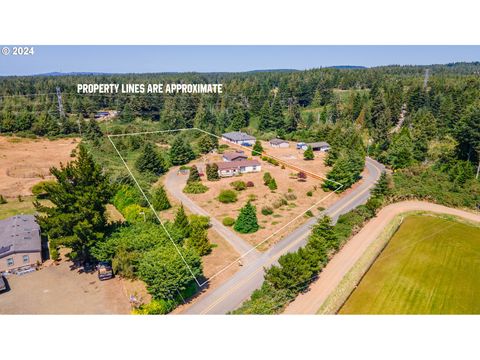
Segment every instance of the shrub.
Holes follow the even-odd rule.
[[[0,194],[0,204],[6,204],[7,202],[7,201],[4,196]]]
[[[254,187],[254,183],[252,181],[248,181],[246,184],[247,187]]]
[[[168,198],[163,186],[157,187],[154,191],[152,198],[152,203],[155,210],[160,211],[165,210],[171,208],[171,205]]]
[[[301,181],[302,182],[306,181],[307,175],[303,172],[299,172],[297,175],[298,181]]]
[[[219,195],[218,198],[219,201],[223,203],[233,203],[237,201],[237,194],[235,191],[231,190],[222,190]]]
[[[235,221],[236,220],[230,217],[225,217],[222,222],[224,226],[226,226],[230,227],[234,225]]]
[[[306,211],[305,216],[308,217],[313,217],[313,214],[311,210],[307,210],[309,211]]]
[[[220,179],[218,172],[218,165],[215,163],[211,164],[207,164],[206,166],[207,180],[212,181],[216,181]]]
[[[277,189],[277,186],[276,181],[273,177],[268,184],[269,189],[272,190],[272,191]]]
[[[239,191],[245,190],[247,186],[245,182],[238,180],[240,181],[235,181],[229,184],[236,190]]]
[[[166,300],[162,299],[158,300],[154,298],[149,304],[141,305],[138,309],[134,309],[131,313],[138,315],[163,315],[168,313],[175,308],[175,302],[172,300]]]
[[[275,209],[279,208],[284,205],[287,205],[288,203],[286,199],[284,198],[278,198],[278,199],[274,201],[272,205]]]
[[[258,197],[254,194],[249,194],[248,197],[248,201],[252,201],[250,202],[256,201]]]
[[[304,151],[304,160],[312,160],[314,159],[314,155],[313,150],[311,146],[307,146],[309,147]]]
[[[308,191],[306,194],[307,196],[312,197],[313,196],[313,192],[312,191]]]
[[[183,190],[184,193],[197,194],[205,193],[209,188],[201,183],[200,181],[195,181],[187,184]]]
[[[273,214],[273,209],[270,207],[266,206],[262,208],[261,213],[266,216],[269,215]]]
[[[124,208],[123,214],[125,218],[128,222],[132,223],[140,221],[144,221],[146,218],[147,212],[149,211],[148,209],[136,204],[132,204]]]
[[[187,184],[194,182],[198,182],[201,181],[200,175],[198,169],[194,164],[190,169],[189,176],[187,182]]]
[[[268,185],[272,178],[271,174],[269,172],[265,172],[263,176],[264,185],[268,186]]]
[[[289,192],[289,193],[284,194],[285,199],[288,200],[296,200],[297,198],[297,196],[293,193]]]

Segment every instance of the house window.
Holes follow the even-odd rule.
[[[14,261],[13,258],[7,258],[7,266],[12,266],[14,265]]]
[[[23,255],[23,261],[24,263],[28,263],[29,261],[29,255]]]

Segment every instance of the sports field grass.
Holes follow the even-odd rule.
[[[413,215],[406,218],[398,230],[339,312],[341,314],[480,314],[480,227],[476,227],[459,222],[435,216],[423,215]]]

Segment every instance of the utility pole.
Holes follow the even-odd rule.
[[[424,81],[423,86],[425,90],[427,87],[429,76],[429,70],[428,67],[425,71]]]

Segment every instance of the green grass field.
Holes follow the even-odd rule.
[[[341,314],[480,314],[480,228],[440,217],[424,215],[413,215],[406,218],[396,233],[339,312]]]

